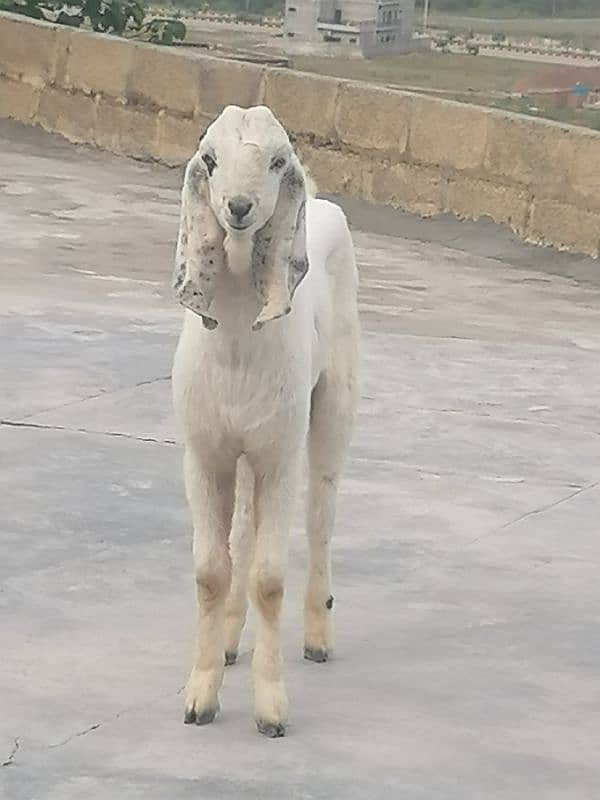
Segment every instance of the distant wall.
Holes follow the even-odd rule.
[[[251,105],[265,102],[297,138],[297,149],[322,191],[348,195],[429,215],[447,210],[467,219],[486,216],[511,226],[521,237],[598,256],[600,233],[600,133],[362,84],[223,60],[42,23],[9,14],[0,14],[0,117],[10,117],[60,133],[72,141],[91,143],[115,152],[177,164],[190,157],[205,126],[227,104]]]

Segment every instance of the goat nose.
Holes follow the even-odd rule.
[[[241,221],[249,212],[251,209],[253,204],[251,200],[244,196],[238,195],[233,198],[227,203],[231,214]]]

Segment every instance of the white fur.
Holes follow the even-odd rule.
[[[356,398],[359,331],[356,299],[357,277],[352,241],[344,215],[335,204],[309,197],[306,207],[306,247],[310,268],[294,295],[291,314],[251,330],[261,306],[250,269],[252,230],[242,234],[229,232],[223,213],[223,200],[238,194],[233,145],[225,143],[217,155],[219,163],[228,163],[227,178],[220,183],[218,206],[211,206],[225,232],[225,269],[219,278],[209,312],[218,322],[216,329],[207,331],[200,316],[187,309],[173,369],[174,405],[185,448],[185,485],[194,525],[194,561],[198,606],[197,645],[193,667],[186,689],[186,719],[200,723],[211,721],[217,709],[225,656],[234,660],[246,614],[247,588],[258,613],[253,665],[255,716],[260,730],[268,735],[283,735],[287,718],[287,697],[284,683],[280,639],[280,618],[293,502],[298,493],[304,452],[307,447],[310,474],[307,514],[309,565],[305,599],[305,652],[312,660],[325,660],[332,647],[329,544],[334,524],[336,493],[342,463],[349,439]],[[264,170],[269,168],[271,154],[268,132],[257,144]],[[258,207],[274,208],[274,200],[257,194]],[[271,191],[264,180],[258,184],[263,191]]]

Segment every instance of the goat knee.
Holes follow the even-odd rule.
[[[220,568],[213,565],[197,565],[195,571],[195,579],[198,602],[205,607],[217,605],[225,600],[229,589],[231,579],[231,575],[230,571],[223,567]]]
[[[284,591],[284,580],[282,571],[267,563],[263,563],[254,572],[251,583],[252,598],[258,611],[268,623],[274,624],[280,613]]]

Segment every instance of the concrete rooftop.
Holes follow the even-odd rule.
[[[0,510],[0,797],[10,800],[229,800],[390,800],[582,800],[600,797],[600,538],[600,322],[599,263],[523,246],[495,226],[418,219],[351,206],[361,277],[366,371],[360,413],[342,492],[334,551],[337,650],[329,664],[317,665],[302,660],[301,599],[305,550],[299,511],[293,538],[284,627],[292,718],[288,737],[274,742],[257,735],[252,719],[249,673],[252,625],[245,635],[240,662],[226,672],[221,715],[212,727],[183,726],[181,689],[189,668],[194,613],[188,519],[172,422],[168,378],[181,315],[169,292],[181,172],[73,146],[36,130],[0,122],[1,347],[2,351]]]

